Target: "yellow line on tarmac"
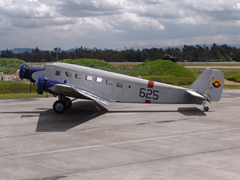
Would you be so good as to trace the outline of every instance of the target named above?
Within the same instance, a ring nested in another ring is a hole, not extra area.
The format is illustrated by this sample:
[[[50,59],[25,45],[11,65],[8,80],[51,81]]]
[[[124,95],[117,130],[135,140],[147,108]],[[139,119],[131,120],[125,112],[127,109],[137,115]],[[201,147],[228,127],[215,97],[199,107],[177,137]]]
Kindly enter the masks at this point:
[[[22,117],[24,115],[19,114],[5,113],[0,113],[2,114],[14,116]],[[27,117],[28,118],[39,118],[37,117],[29,117],[31,116]]]
[[[5,113],[0,113],[2,114],[14,116],[23,116],[18,114]]]
[[[98,120],[103,118],[106,117],[107,114],[105,112],[105,114],[95,119],[89,121],[89,122]]]

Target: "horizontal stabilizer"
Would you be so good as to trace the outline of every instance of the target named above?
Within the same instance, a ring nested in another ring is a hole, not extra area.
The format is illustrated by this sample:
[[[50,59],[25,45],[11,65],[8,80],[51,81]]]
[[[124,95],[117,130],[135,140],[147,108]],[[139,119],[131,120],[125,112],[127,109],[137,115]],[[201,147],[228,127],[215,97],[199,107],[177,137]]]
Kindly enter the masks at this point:
[[[187,89],[186,92],[191,95],[191,101],[190,99],[191,103],[199,104],[203,104],[201,103],[206,100],[209,102],[210,102],[209,98],[204,96],[204,95],[198,93],[191,89]]]
[[[79,89],[77,89],[72,86],[67,85],[63,84],[55,84],[54,86],[50,88],[50,90],[58,95],[62,95],[67,96],[78,98],[85,99],[90,99],[103,104],[108,105],[112,103],[99,97],[89,92]]]
[[[208,99],[198,93],[192,90],[188,89],[187,88],[186,92],[193,96],[197,98],[200,98],[204,100],[206,100]]]

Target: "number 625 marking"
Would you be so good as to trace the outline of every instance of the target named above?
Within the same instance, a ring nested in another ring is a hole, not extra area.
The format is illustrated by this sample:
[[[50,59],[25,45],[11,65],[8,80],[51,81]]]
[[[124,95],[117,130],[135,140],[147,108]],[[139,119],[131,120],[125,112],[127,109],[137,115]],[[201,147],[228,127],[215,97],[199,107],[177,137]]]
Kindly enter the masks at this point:
[[[150,89],[141,88],[139,94],[140,97],[149,99],[158,100],[158,95],[159,91]]]

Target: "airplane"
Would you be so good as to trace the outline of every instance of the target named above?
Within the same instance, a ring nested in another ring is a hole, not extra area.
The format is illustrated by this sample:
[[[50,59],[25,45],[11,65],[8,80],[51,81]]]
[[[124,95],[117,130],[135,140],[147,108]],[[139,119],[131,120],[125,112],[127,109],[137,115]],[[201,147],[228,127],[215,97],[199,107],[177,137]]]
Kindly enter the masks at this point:
[[[224,82],[224,74],[220,71],[206,68],[189,88],[185,88],[148,80],[137,77],[133,77],[103,70],[66,63],[55,62],[53,63],[46,63],[41,67],[27,67],[24,63],[21,66],[19,75],[20,79],[28,79],[33,83],[37,84],[37,93],[42,95],[44,91],[53,94],[54,96],[58,96],[58,100],[53,104],[53,108],[56,113],[62,113],[72,106],[72,102],[76,99],[86,99],[95,101],[103,104],[108,105],[114,102],[125,103],[135,103],[158,104],[196,104],[203,105],[203,111],[208,111],[209,107],[205,106],[206,102],[219,101],[221,98]],[[70,97],[75,99],[71,100]]]

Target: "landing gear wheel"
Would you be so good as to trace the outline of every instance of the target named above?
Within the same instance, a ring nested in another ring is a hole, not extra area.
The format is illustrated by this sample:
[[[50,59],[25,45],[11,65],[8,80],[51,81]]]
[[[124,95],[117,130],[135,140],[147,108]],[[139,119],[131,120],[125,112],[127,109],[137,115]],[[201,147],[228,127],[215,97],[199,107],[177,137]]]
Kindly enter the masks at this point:
[[[72,104],[72,100],[71,102],[70,98],[66,98],[66,109],[67,109],[71,108]]]
[[[206,112],[209,111],[209,107],[205,107],[204,109]]]
[[[66,106],[64,102],[61,100],[56,101],[53,105],[53,108],[55,112],[61,114],[59,113],[63,113],[66,109]]]

